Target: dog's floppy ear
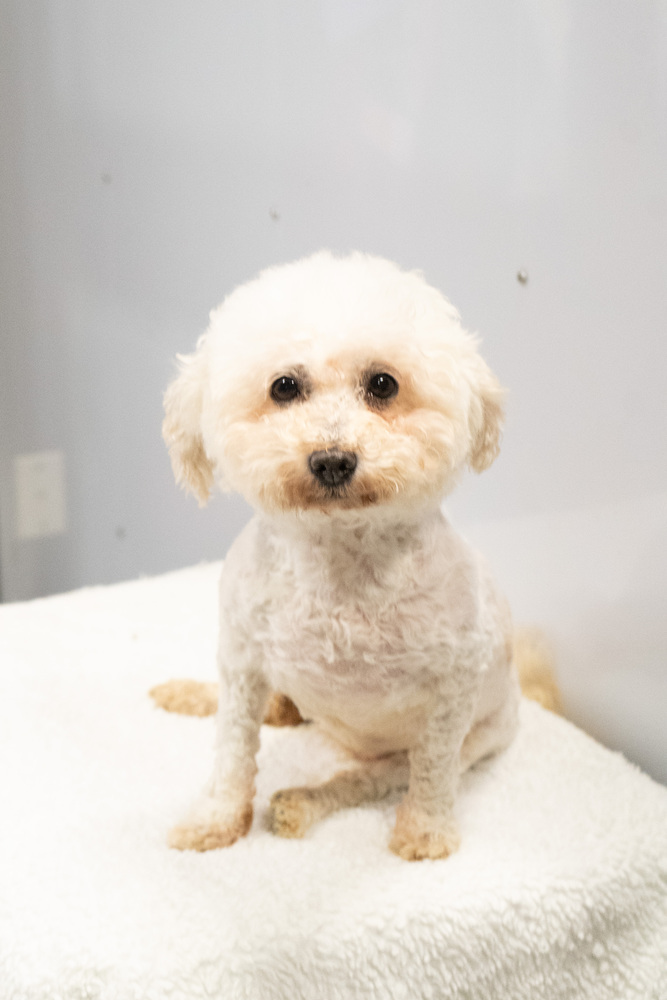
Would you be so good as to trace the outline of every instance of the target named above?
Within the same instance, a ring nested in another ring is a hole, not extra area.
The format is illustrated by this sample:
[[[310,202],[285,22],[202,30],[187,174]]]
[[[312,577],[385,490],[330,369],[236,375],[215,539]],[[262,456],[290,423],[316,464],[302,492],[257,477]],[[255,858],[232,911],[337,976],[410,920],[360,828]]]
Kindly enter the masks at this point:
[[[213,466],[205,451],[201,429],[203,400],[207,363],[205,341],[202,337],[194,354],[177,357],[180,364],[180,374],[169,386],[164,397],[165,416],[162,427],[163,437],[167,444],[176,481],[196,496],[201,506],[207,504],[213,484]]]
[[[505,391],[481,357],[477,353],[468,372],[472,389],[472,395],[469,414],[469,425],[471,437],[471,449],[468,458],[469,465],[477,472],[481,472],[490,466],[498,455],[504,418],[504,403]]]

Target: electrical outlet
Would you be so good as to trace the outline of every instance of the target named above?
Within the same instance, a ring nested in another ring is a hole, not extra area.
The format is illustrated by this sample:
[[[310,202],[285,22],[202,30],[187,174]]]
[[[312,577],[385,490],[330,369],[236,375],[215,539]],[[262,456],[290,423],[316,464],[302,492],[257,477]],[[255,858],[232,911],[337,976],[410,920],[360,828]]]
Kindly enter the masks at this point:
[[[16,532],[19,539],[33,539],[63,534],[66,530],[66,509],[65,464],[63,451],[55,450],[44,452],[28,453],[14,457],[14,472],[16,496]]]

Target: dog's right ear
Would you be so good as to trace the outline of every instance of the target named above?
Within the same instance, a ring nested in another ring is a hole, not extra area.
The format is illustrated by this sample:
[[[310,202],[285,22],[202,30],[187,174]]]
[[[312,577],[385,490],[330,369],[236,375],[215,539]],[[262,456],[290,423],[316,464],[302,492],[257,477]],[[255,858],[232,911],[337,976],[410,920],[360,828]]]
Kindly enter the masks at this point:
[[[174,474],[177,482],[196,496],[201,507],[207,503],[213,484],[213,466],[205,451],[201,428],[202,412],[207,363],[205,340],[201,337],[195,353],[185,356],[178,356],[180,374],[169,386],[164,397],[165,416],[162,427],[163,437],[168,447]]]

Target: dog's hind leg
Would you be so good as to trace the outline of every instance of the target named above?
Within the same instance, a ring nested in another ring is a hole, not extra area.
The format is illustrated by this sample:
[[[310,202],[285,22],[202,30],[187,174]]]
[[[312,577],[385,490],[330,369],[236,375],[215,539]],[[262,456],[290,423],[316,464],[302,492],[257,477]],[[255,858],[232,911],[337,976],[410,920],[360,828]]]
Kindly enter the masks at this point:
[[[218,702],[218,683],[201,682],[189,679],[175,679],[156,686],[151,689],[149,693],[156,706],[168,712],[193,716],[203,717],[216,714]]]
[[[265,711],[263,720],[263,724],[279,727],[288,726],[296,726],[304,722],[304,720],[294,702],[287,696],[274,691],[270,697],[269,702]]]
[[[405,790],[410,779],[407,753],[399,753],[361,764],[353,769],[342,771],[320,786],[290,788],[274,793],[270,804],[269,825],[273,833],[286,838],[300,838],[317,821],[338,810],[359,805],[365,802],[382,800],[395,792]]]
[[[216,714],[218,704],[218,684],[187,679],[175,679],[153,687],[149,692],[156,706],[166,711],[181,714],[202,717]],[[304,721],[297,707],[287,696],[274,692],[270,698],[263,719],[264,724],[275,726],[295,726]]]

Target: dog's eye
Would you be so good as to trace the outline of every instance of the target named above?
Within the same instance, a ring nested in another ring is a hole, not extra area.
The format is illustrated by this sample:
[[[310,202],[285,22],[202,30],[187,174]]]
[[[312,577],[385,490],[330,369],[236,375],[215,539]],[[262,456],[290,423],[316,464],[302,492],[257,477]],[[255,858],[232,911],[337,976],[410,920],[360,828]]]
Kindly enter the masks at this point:
[[[291,401],[298,397],[301,393],[301,389],[299,384],[296,379],[291,376],[281,376],[272,383],[270,393],[273,400],[278,403],[286,403]]]
[[[377,399],[384,400],[388,399],[396,395],[399,387],[395,378],[387,373],[378,373],[371,376],[367,383],[367,392],[373,397]]]

